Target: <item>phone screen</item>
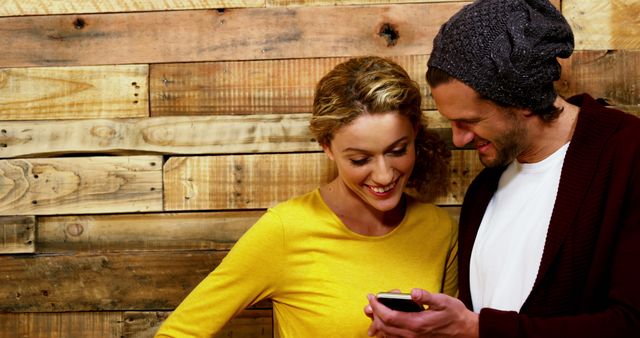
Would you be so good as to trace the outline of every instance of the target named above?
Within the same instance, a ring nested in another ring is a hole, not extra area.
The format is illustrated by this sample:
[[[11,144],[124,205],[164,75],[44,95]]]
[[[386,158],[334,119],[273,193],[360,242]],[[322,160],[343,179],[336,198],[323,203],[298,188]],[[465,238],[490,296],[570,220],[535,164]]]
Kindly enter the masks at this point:
[[[378,293],[377,298],[378,301],[389,308],[397,311],[412,312],[417,312],[425,310],[423,306],[413,301],[410,294],[402,293]]]

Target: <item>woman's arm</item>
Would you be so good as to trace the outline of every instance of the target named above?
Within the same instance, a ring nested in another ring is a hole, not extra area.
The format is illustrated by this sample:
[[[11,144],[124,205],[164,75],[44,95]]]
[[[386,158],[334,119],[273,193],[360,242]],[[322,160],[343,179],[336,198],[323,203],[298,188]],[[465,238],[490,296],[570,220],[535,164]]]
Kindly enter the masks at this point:
[[[241,237],[218,267],[196,286],[161,326],[155,337],[211,337],[221,330],[228,321],[244,309],[266,298],[270,298],[282,273],[284,244],[282,224],[277,216],[269,211]]]

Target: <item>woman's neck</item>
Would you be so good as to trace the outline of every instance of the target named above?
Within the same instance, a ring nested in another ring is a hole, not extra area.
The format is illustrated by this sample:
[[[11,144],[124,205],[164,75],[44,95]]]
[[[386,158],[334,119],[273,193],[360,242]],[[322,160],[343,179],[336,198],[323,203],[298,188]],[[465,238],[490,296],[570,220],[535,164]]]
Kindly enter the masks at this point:
[[[380,211],[363,201],[360,197],[355,194],[337,178],[335,180],[320,188],[321,197],[338,218],[351,230],[356,233],[367,236],[381,236],[391,232],[394,228],[400,224],[404,217],[406,206],[406,197],[403,197],[398,205],[390,211]]]

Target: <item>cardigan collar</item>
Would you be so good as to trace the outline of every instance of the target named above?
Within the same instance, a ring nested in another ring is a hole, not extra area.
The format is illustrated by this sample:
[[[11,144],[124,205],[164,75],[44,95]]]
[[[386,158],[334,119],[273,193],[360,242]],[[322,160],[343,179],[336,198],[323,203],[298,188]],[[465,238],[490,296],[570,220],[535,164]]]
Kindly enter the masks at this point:
[[[607,139],[616,129],[618,122],[611,122],[615,119],[609,119],[606,114],[602,114],[603,107],[587,94],[570,97],[567,101],[580,107],[577,123],[563,165],[556,199],[551,217],[540,266],[531,293],[523,305],[523,309],[525,308],[550,268],[555,258],[562,247],[570,231],[577,226],[574,222],[589,188],[584,182],[590,182],[596,174],[598,159],[602,154],[605,144],[602,140]]]

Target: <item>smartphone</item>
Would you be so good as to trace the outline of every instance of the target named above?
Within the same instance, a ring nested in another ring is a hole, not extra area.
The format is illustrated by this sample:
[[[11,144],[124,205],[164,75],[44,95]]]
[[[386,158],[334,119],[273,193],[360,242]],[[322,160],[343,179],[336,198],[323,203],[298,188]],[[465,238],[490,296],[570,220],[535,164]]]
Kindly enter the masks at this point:
[[[381,303],[389,308],[397,311],[410,312],[419,312],[424,310],[424,307],[422,305],[415,302],[411,299],[411,295],[407,293],[398,293],[382,292],[377,294],[377,300]]]

